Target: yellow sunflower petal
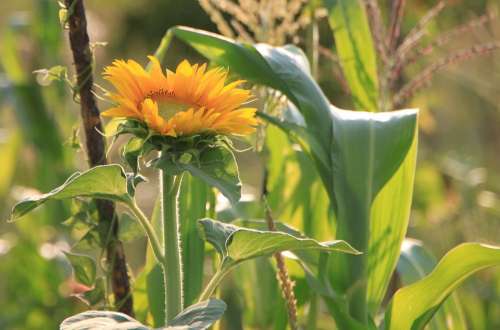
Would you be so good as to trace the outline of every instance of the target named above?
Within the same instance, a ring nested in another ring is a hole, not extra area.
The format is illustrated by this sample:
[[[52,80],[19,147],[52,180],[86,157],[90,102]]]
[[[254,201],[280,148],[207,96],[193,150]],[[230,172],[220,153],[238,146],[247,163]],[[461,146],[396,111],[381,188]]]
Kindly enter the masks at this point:
[[[101,113],[102,116],[109,117],[127,117],[138,118],[137,113],[127,108],[121,107],[114,107],[116,108],[111,108],[102,112]]]
[[[142,103],[141,108],[144,118],[144,120],[148,126],[160,133],[165,130],[166,124],[163,118],[159,115],[158,106],[156,102],[149,98],[146,98]]]
[[[190,61],[184,60],[177,66],[175,74],[181,74],[185,76],[191,76],[194,72],[193,68],[189,62]]]
[[[249,91],[239,87],[245,82],[242,80],[226,83],[228,71],[223,68],[214,68],[207,71],[207,65],[190,64],[187,60],[183,60],[177,67],[175,72],[167,70],[163,71],[159,62],[155,57],[150,56],[151,68],[147,71],[135,61],[130,60],[126,62],[121,60],[116,61],[104,71],[105,78],[111,82],[116,89],[116,93],[111,93],[107,96],[119,105],[114,108],[110,109],[102,114],[108,116],[119,116],[134,117],[144,121],[149,127],[163,135],[175,136],[195,134],[203,132],[212,132],[216,134],[250,134],[258,124],[255,114],[256,109],[241,106],[250,101],[251,95]]]

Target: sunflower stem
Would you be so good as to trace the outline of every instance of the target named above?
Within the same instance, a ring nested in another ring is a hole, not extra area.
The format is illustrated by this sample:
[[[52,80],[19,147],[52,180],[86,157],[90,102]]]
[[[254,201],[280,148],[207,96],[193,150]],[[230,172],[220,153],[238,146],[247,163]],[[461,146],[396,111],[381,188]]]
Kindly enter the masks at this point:
[[[183,310],[183,280],[181,251],[180,230],[178,212],[178,199],[182,178],[182,174],[176,176],[168,175],[165,171],[161,171],[160,177],[161,199],[161,207],[164,241],[164,258],[162,264],[165,288],[165,323],[167,324],[178,314]]]
[[[223,262],[221,266],[217,269],[216,273],[212,277],[202,293],[201,293],[199,297],[198,302],[201,302],[209,299],[217,288],[221,282],[224,277],[230,272],[235,265],[231,262]]]
[[[147,237],[151,246],[153,253],[158,263],[163,264],[165,259],[162,250],[162,246],[157,236],[153,227],[150,222],[146,216],[137,204],[135,200],[131,199],[130,201],[126,203],[128,207],[136,217],[139,222],[144,230]]]

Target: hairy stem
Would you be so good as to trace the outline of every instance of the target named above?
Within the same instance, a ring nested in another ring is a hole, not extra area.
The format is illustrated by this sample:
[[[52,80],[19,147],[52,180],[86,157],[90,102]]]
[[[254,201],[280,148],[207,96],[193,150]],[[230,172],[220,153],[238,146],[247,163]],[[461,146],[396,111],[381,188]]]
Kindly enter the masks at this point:
[[[132,212],[136,217],[143,228],[145,232],[153,251],[153,253],[159,264],[164,264],[164,258],[162,246],[158,238],[152,225],[148,219],[144,214],[135,201],[133,200],[126,204]]]
[[[162,265],[164,274],[165,290],[165,306],[166,324],[183,310],[183,281],[180,230],[178,212],[178,199],[182,178],[182,174],[177,176],[172,176],[161,170],[160,185],[161,183],[161,206],[164,241],[164,259]]]
[[[103,131],[96,100],[92,91],[93,82],[92,57],[87,30],[87,24],[83,0],[65,0],[65,6],[72,9],[68,11],[69,39],[77,77],[78,92],[80,99],[80,111],[85,134],[87,159],[90,167],[106,164],[105,141],[103,137],[99,132]],[[106,243],[106,260],[111,271],[111,281],[115,302],[120,312],[133,316],[133,302],[130,290],[130,284],[124,251],[122,243],[118,237],[118,221],[113,221],[116,216],[114,203],[110,201],[96,200],[99,221],[107,225],[111,234],[109,239]]]
[[[234,264],[230,263],[225,263],[223,262],[221,266],[216,272],[209,282],[200,296],[197,302],[201,302],[209,299],[217,288],[220,283],[225,276],[231,271],[234,266]]]

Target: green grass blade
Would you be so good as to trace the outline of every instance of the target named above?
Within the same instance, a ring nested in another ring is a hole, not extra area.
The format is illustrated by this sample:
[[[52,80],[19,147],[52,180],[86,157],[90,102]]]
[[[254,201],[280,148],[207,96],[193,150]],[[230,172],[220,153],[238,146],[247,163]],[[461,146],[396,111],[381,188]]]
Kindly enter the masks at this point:
[[[12,209],[10,221],[14,221],[29,212],[41,205],[50,200],[59,200],[77,197],[89,197],[107,199],[119,201],[126,201],[130,199],[127,188],[127,180],[123,168],[119,165],[114,164],[112,165],[104,165],[95,167],[81,173],[75,173],[62,185],[43,195],[31,196],[16,204]]]

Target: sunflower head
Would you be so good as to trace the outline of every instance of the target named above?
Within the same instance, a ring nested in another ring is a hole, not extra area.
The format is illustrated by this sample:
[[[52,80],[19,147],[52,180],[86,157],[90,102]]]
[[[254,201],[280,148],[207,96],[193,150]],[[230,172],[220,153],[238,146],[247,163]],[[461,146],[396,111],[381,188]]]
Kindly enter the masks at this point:
[[[200,65],[196,64],[192,65],[186,60],[182,61],[174,72],[167,70],[163,71],[157,59],[150,56],[151,70],[147,71],[135,61],[115,60],[112,65],[105,68],[104,77],[114,85],[116,91],[108,95],[117,105],[103,112],[101,115],[113,117],[124,117],[142,122],[150,129],[160,135],[173,137],[190,136],[200,134],[245,135],[254,131],[257,121],[255,115],[256,109],[244,105],[252,97],[248,90],[238,87],[245,81],[239,80],[226,84],[228,72],[220,67],[208,70],[206,64]]]

